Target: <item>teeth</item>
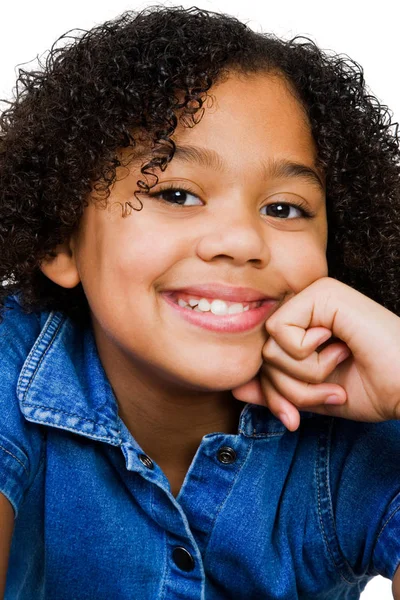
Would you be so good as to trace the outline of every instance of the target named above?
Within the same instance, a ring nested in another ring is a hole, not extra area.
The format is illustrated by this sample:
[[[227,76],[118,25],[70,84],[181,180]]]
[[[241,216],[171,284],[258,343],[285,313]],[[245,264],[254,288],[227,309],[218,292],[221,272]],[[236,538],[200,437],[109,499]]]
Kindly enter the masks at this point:
[[[201,311],[205,312],[210,311],[212,304],[209,303],[206,299],[202,298],[198,303],[198,307],[200,310]]]
[[[216,315],[224,315],[228,314],[228,307],[226,303],[224,301],[215,299],[217,300],[212,301],[210,308],[211,312]]]
[[[224,300],[217,299],[210,301],[205,298],[198,299],[190,298],[187,302],[179,297],[178,302],[179,306],[199,312],[210,312],[216,315],[238,314],[249,310],[249,304],[236,303],[228,304]]]
[[[228,307],[228,314],[235,314],[243,312],[249,309],[249,306],[245,307],[240,303],[236,303],[231,305]]]

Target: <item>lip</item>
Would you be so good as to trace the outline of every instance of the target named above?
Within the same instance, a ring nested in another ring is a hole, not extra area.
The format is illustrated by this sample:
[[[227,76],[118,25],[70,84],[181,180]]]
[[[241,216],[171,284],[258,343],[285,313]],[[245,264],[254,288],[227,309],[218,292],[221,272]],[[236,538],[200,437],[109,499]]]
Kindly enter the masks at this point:
[[[270,300],[277,300],[272,298],[269,298],[262,292],[253,288],[228,286],[220,283],[208,283],[206,284],[167,290],[165,294],[172,294],[176,295],[180,292],[206,298],[215,298],[235,302],[248,302]]]
[[[161,294],[167,305],[175,311],[177,315],[193,325],[212,331],[223,333],[241,333],[249,331],[257,327],[262,323],[266,321],[278,302],[278,300],[272,299],[266,299],[261,306],[241,313],[224,315],[214,315],[208,311],[203,313],[184,308],[174,302],[170,293]],[[189,290],[194,294],[194,287]],[[216,288],[213,288],[214,293]]]

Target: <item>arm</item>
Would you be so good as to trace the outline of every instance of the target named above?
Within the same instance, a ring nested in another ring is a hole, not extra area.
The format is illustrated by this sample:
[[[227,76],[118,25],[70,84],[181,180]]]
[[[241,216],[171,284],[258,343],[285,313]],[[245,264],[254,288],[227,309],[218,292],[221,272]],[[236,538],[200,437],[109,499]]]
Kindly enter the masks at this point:
[[[12,506],[5,496],[0,493],[0,599],[2,600],[4,596],[8,563],[9,552],[10,548],[14,523],[14,512]]]
[[[393,580],[392,587],[392,591],[394,600],[400,600],[400,567],[398,567],[395,573]]]

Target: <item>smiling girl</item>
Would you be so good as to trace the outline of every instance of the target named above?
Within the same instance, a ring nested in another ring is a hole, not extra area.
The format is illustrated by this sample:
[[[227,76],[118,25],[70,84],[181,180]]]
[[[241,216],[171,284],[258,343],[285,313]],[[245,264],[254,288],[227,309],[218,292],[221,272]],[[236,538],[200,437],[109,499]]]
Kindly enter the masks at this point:
[[[104,23],[50,54],[44,70],[20,75],[22,90],[1,119],[0,158],[0,266],[2,321],[0,328],[0,505],[2,585],[7,599],[256,599],[355,599],[375,574],[393,579],[400,557],[400,437],[397,368],[382,369],[388,346],[392,365],[400,361],[398,303],[399,153],[396,135],[385,111],[366,92],[360,70],[347,59],[325,55],[308,40],[285,41],[255,33],[232,17],[193,9],[156,7]],[[284,428],[282,410],[299,421]],[[324,403],[334,395],[340,407]]]

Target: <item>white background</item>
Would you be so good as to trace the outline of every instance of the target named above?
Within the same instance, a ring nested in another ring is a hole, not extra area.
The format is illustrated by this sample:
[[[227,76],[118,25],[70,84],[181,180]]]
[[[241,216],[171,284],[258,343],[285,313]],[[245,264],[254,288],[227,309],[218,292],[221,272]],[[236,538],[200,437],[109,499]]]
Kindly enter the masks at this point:
[[[47,51],[58,37],[70,29],[79,28],[88,29],[107,20],[112,19],[124,11],[144,8],[150,4],[182,5],[186,7],[194,5],[211,10],[231,14],[246,22],[257,31],[269,31],[286,38],[301,34],[309,36],[322,48],[346,54],[363,66],[366,80],[370,89],[377,98],[393,110],[396,122],[400,117],[400,69],[396,7],[397,0],[384,0],[369,3],[358,0],[335,0],[328,2],[309,0],[268,0],[264,2],[257,0],[209,0],[144,2],[120,0],[70,0],[63,3],[45,0],[22,0],[16,1],[8,0],[2,5],[0,28],[0,97],[10,99],[17,75],[16,64],[34,62],[23,67],[28,70],[36,66],[35,59]],[[391,581],[377,576],[367,587],[362,596],[362,600],[392,600]]]

